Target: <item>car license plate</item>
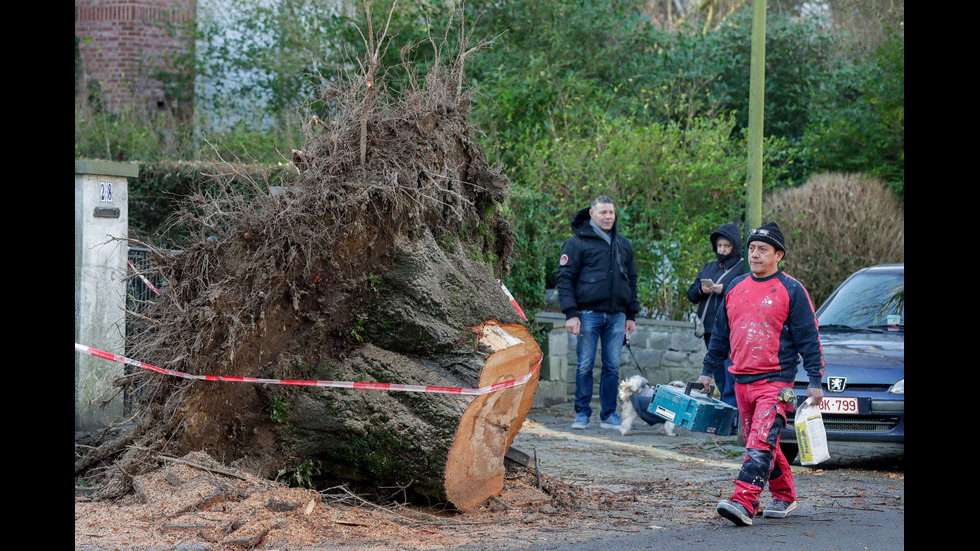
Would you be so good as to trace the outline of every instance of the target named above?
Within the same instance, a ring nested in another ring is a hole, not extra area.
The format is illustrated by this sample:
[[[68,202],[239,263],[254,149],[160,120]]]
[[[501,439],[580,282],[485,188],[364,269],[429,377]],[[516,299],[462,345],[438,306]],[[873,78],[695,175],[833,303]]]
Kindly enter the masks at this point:
[[[853,397],[849,398],[839,397],[827,397],[825,396],[821,402],[819,408],[822,414],[830,414],[855,415],[859,414],[858,399]]]

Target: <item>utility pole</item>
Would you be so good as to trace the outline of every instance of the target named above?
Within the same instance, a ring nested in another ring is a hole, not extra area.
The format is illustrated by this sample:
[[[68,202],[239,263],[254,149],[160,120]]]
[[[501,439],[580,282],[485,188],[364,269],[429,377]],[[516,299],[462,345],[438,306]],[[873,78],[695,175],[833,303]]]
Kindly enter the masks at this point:
[[[751,58],[750,81],[748,151],[745,224],[746,230],[759,227],[761,222],[763,137],[764,107],[765,67],[766,5],[766,0],[754,0],[753,23],[751,37]]]

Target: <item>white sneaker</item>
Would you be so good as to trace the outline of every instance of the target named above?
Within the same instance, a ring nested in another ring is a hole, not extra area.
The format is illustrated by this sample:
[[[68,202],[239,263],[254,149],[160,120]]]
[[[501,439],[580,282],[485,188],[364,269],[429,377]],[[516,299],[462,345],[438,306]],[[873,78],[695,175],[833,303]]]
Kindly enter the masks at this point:
[[[782,500],[774,499],[772,505],[766,507],[763,512],[763,516],[769,518],[784,518],[797,507],[797,502],[787,502]]]

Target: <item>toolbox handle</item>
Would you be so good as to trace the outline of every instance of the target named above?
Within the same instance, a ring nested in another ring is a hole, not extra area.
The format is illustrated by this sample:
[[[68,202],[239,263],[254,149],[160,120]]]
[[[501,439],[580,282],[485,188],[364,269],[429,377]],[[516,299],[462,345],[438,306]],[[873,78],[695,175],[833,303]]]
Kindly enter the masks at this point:
[[[705,386],[701,383],[695,382],[688,382],[685,389],[685,395],[690,395],[692,389],[702,390]],[[707,396],[713,395],[714,388],[712,385],[708,385],[708,389]]]

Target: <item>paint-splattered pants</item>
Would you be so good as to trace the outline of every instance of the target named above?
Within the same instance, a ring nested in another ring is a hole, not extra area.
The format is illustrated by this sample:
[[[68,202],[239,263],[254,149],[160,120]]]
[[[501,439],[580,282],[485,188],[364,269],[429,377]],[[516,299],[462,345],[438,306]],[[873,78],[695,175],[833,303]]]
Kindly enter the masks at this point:
[[[786,424],[786,410],[790,405],[777,400],[780,390],[793,384],[786,382],[769,382],[764,380],[755,383],[735,385],[741,428],[747,450],[741,470],[736,480],[735,491],[730,500],[741,503],[754,518],[760,507],[759,497],[768,482],[772,498],[790,502],[796,501],[795,487],[789,463],[779,446],[779,432]]]

